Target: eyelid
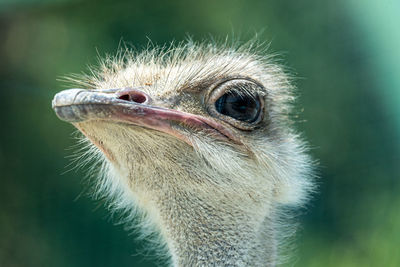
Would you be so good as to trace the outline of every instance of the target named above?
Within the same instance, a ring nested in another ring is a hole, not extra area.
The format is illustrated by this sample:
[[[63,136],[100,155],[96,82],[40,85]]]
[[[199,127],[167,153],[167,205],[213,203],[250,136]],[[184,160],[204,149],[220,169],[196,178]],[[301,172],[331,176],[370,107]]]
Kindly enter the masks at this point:
[[[234,91],[240,95],[246,95],[251,97],[258,96],[256,95],[262,96],[263,94],[258,90],[243,90],[243,85],[256,85],[254,87],[258,88],[262,88],[264,87],[257,82],[249,79],[240,78],[238,79],[234,79],[226,80],[223,82],[219,83],[216,85],[209,91],[208,95],[209,101],[216,100],[224,94],[230,91]]]
[[[203,102],[211,101],[213,97],[215,101],[217,99],[224,94],[223,92],[227,85],[225,84],[235,83],[239,84],[240,83],[251,83],[255,85],[255,87],[264,89],[264,86],[259,82],[249,77],[239,76],[236,76],[232,77],[228,77],[217,82],[210,86],[210,88],[206,93],[203,98]],[[257,90],[258,94],[263,98],[265,97],[265,93],[264,90]],[[222,93],[218,94],[220,96],[216,96],[216,93],[218,93],[218,91],[222,91]]]

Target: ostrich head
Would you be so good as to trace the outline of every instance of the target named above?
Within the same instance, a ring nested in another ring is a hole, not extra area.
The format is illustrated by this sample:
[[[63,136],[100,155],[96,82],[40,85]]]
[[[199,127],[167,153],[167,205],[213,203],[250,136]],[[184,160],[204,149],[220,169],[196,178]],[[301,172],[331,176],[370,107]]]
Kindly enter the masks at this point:
[[[107,194],[117,208],[128,210],[141,209],[146,216],[146,225],[152,225],[159,234],[160,240],[166,247],[172,264],[176,266],[263,266],[276,264],[281,211],[286,207],[303,204],[311,185],[309,177],[310,161],[304,150],[304,145],[292,128],[289,118],[292,86],[283,72],[270,58],[253,52],[251,48],[218,47],[213,45],[187,43],[166,50],[154,48],[141,53],[126,51],[113,58],[106,59],[92,75],[77,80],[84,89],[70,89],[58,93],[53,100],[53,107],[60,119],[71,123],[83,133],[93,146],[92,153],[100,154],[107,173],[100,183],[101,190]]]

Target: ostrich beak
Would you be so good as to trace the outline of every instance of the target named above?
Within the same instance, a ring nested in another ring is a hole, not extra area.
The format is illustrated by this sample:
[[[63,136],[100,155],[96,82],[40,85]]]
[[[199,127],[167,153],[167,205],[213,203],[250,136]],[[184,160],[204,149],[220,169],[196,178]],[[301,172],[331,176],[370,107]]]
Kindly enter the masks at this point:
[[[196,129],[207,133],[221,140],[230,140],[236,143],[241,143],[229,128],[213,120],[202,116],[156,106],[152,105],[152,100],[149,95],[137,89],[128,88],[124,89],[95,90],[75,89],[71,89],[62,91],[55,96],[52,102],[52,106],[58,117],[62,120],[72,123],[78,123],[92,120],[109,121],[135,125],[162,132],[175,137],[193,146],[190,135],[190,129]]]

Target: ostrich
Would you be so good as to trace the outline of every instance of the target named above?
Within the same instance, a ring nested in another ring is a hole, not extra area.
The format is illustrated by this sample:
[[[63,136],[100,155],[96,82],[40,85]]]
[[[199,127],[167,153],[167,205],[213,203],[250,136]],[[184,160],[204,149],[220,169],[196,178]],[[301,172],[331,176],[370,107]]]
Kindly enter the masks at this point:
[[[140,210],[145,215],[142,224],[146,231],[155,230],[158,234],[158,240],[166,250],[172,266],[274,266],[280,262],[279,245],[283,235],[282,224],[286,223],[282,216],[288,208],[303,205],[312,186],[310,168],[312,164],[304,144],[293,129],[290,117],[293,87],[288,77],[270,56],[265,56],[250,46],[233,46],[189,42],[162,49],[155,47],[139,52],[127,49],[113,57],[108,57],[89,75],[73,79],[82,89],[69,89],[56,94],[51,104],[60,119],[72,123],[92,145],[88,152],[101,159],[103,168],[97,189],[108,196],[114,208],[128,211],[132,218]]]

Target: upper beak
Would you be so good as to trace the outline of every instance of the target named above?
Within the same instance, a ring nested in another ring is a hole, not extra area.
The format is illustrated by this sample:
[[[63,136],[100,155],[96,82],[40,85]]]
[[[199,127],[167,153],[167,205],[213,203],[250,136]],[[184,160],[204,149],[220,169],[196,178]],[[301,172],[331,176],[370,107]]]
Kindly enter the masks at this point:
[[[176,137],[192,146],[190,131],[194,129],[210,134],[220,140],[230,140],[236,143],[241,143],[230,129],[219,123],[206,117],[166,108],[154,106],[154,102],[149,95],[138,89],[128,88],[124,89],[95,90],[75,89],[69,89],[56,94],[52,102],[52,106],[59,118],[68,122],[75,123],[93,120],[102,120],[120,122],[139,126],[163,132]],[[182,128],[188,130],[183,132]]]

